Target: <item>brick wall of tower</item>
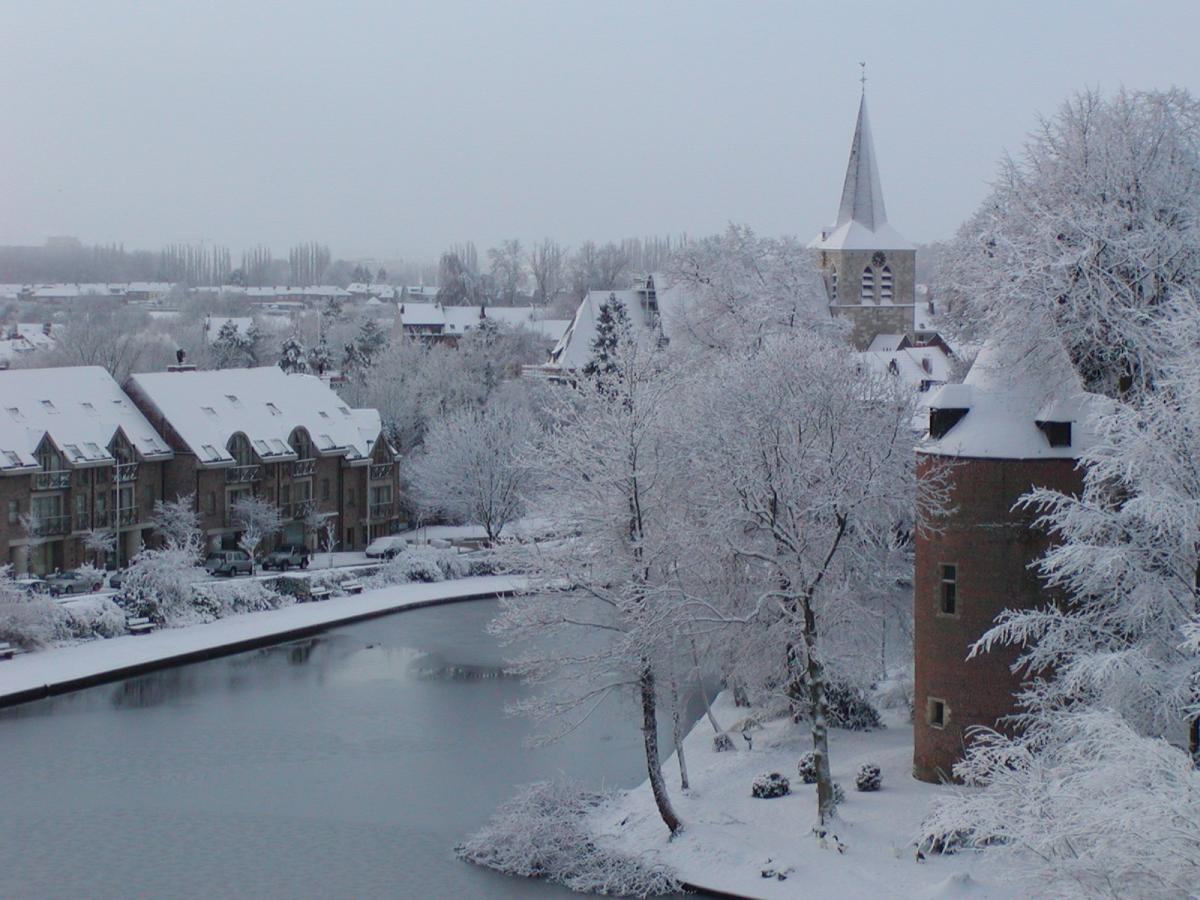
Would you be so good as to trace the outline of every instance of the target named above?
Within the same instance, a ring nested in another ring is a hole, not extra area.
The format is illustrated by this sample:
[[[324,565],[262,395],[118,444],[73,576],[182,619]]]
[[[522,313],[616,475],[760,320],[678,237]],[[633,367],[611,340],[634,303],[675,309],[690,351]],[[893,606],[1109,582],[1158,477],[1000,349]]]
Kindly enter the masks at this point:
[[[971,726],[997,727],[999,719],[1017,710],[1014,697],[1022,679],[1009,670],[1018,652],[1004,646],[967,661],[969,649],[1004,609],[1035,607],[1045,602],[1044,586],[1028,566],[1049,547],[1046,534],[1032,527],[1034,513],[1012,509],[1018,499],[1036,485],[1076,493],[1082,484],[1073,459],[1034,460],[957,459],[952,474],[951,516],[939,521],[939,532],[917,535],[914,586],[914,774],[919,780],[936,781],[950,778],[954,763],[961,759]],[[941,565],[957,566],[957,612],[952,616],[940,612]],[[943,700],[948,715],[941,729],[928,722],[930,700]],[[919,456],[918,475],[925,478],[942,457]]]

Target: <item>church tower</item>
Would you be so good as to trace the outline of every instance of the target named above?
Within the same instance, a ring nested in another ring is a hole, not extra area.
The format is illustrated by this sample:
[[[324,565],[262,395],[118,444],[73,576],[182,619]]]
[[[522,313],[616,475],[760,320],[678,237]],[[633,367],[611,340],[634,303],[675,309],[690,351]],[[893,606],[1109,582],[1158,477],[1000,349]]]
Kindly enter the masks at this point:
[[[826,229],[808,246],[818,253],[818,263],[824,277],[831,314],[849,318],[852,324],[852,342],[858,350],[865,350],[877,334],[913,335],[915,294],[915,247],[888,224],[868,116],[864,92],[860,105],[836,224]]]

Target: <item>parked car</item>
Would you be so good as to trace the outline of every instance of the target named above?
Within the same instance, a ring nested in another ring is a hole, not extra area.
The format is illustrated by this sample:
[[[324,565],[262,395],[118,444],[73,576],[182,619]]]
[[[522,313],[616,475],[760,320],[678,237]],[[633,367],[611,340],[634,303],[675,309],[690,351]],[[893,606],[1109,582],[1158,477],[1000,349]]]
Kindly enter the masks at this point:
[[[108,577],[108,587],[114,590],[119,590],[122,584],[125,573],[124,569],[113,571]]]
[[[391,559],[406,549],[407,545],[406,539],[397,535],[379,537],[368,545],[364,554],[369,558]]]
[[[54,596],[58,596],[66,594],[78,594],[95,592],[103,588],[103,579],[101,575],[94,572],[86,574],[77,570],[68,570],[54,573],[45,577],[45,581],[49,588],[50,593]]]
[[[50,590],[49,586],[45,580],[37,576],[26,576],[13,579],[16,585],[28,593],[33,594],[48,594]]]
[[[237,574],[251,574],[253,570],[253,562],[248,554],[242,550],[222,550],[210,553],[204,562],[204,567],[210,574],[231,577]]]
[[[276,569],[283,571],[295,567],[303,569],[308,567],[310,559],[310,550],[304,545],[289,545],[278,548],[267,555],[262,564],[263,570]]]

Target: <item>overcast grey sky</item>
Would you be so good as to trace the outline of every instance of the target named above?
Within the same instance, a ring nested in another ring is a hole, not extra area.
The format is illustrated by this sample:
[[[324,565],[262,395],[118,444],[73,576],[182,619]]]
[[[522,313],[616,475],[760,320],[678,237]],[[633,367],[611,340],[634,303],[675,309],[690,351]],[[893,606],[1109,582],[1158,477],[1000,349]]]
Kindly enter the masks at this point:
[[[1039,112],[1052,112],[1069,93],[1084,86],[1200,89],[1200,2],[1059,2],[755,3],[534,0],[530,2],[158,2],[2,0],[0,10],[0,243],[37,243],[57,233],[151,249],[172,241],[211,241],[237,249],[260,240],[282,251],[295,240],[325,240],[339,256],[433,257],[451,241],[553,236],[565,242],[670,233],[707,234],[737,220],[768,234],[810,235],[834,218],[856,109],[859,59],[868,61],[868,96],[890,221],[911,240],[946,238],[979,202],[1001,153],[1018,148]]]

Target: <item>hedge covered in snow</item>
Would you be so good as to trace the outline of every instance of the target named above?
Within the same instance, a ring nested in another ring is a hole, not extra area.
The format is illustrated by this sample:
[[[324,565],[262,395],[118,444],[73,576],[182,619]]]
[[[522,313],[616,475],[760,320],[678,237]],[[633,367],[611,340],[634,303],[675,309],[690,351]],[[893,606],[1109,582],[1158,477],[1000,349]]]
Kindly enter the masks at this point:
[[[547,879],[580,893],[641,897],[656,896],[678,892],[682,885],[664,866],[598,846],[587,826],[589,818],[610,796],[586,790],[562,781],[528,784],[498,810],[486,826],[455,849],[459,858],[513,876]]]

